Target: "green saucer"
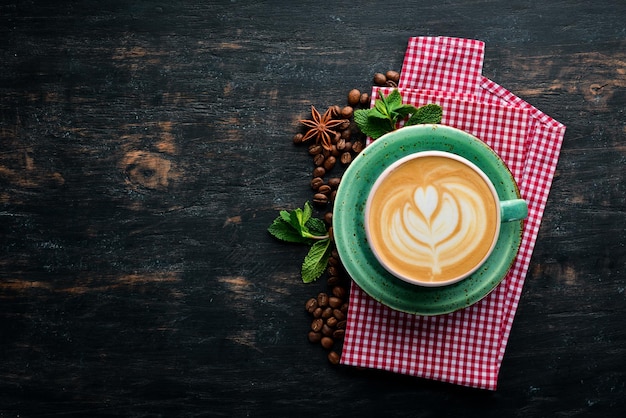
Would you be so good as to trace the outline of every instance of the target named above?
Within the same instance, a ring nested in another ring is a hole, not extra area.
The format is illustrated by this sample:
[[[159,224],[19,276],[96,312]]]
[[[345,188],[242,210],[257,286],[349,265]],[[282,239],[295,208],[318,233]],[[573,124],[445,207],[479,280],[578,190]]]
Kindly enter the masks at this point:
[[[334,240],[342,262],[348,273],[362,290],[381,303],[395,310],[421,315],[436,315],[448,313],[470,306],[485,297],[503,280],[515,259],[521,243],[522,221],[502,223],[499,237],[496,246],[487,261],[473,274],[460,282],[442,287],[422,287],[402,281],[385,270],[378,262],[368,245],[364,227],[364,212],[368,193],[379,175],[393,162],[408,155],[425,150],[438,150],[457,154],[473,162],[487,174],[493,183],[501,200],[518,199],[520,194],[514,178],[505,164],[492,149],[479,139],[463,131],[443,125],[418,125],[402,128],[385,135],[371,144],[353,161],[344,174],[335,199],[333,217]]]

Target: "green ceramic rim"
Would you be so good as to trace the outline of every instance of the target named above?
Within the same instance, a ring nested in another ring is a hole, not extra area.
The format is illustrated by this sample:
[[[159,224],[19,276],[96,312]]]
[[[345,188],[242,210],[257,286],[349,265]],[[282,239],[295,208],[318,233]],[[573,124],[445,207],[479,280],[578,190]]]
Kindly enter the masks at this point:
[[[457,154],[471,161],[484,171],[493,183],[501,200],[518,199],[520,194],[514,178],[506,165],[490,147],[474,136],[458,129],[442,125],[417,125],[396,130],[376,140],[356,157],[344,174],[334,202],[333,221],[334,237],[339,256],[348,273],[362,290],[381,303],[395,310],[420,315],[436,315],[450,313],[469,306],[483,299],[503,280],[515,259],[521,243],[523,221],[502,223],[497,244],[489,258],[474,274],[457,283],[441,287],[422,287],[402,281],[385,270],[378,262],[369,247],[364,228],[364,212],[368,194],[378,176],[393,162],[407,155],[426,150],[438,150]]]

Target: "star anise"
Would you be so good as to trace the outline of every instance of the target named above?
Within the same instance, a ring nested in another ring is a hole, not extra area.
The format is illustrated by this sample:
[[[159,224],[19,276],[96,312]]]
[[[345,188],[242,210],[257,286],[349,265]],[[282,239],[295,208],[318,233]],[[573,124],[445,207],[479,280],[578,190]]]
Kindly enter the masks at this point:
[[[312,138],[315,138],[316,144],[321,144],[324,149],[332,150],[332,141],[335,135],[335,131],[333,129],[347,121],[344,119],[332,119],[333,113],[332,108],[328,108],[322,116],[315,107],[311,105],[311,110],[312,118],[309,120],[300,120],[299,122],[309,128],[309,129],[303,137],[302,140],[304,142]]]

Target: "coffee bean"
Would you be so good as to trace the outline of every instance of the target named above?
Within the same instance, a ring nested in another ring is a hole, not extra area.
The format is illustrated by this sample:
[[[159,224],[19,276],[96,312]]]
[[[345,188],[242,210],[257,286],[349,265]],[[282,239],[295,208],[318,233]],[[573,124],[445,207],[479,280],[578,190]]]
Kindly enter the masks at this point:
[[[347,303],[343,303],[341,307],[340,308],[340,309],[344,314],[348,312],[348,303],[346,302]]]
[[[313,176],[314,178],[317,177],[323,178],[326,173],[326,169],[325,168],[320,166],[321,167],[316,167],[313,171]]]
[[[344,138],[340,138],[342,139],[339,139],[336,145],[337,149],[340,151],[344,151],[345,149],[346,140]]]
[[[327,278],[327,282],[328,286],[335,286],[341,282],[341,278],[337,276],[331,276]]]
[[[337,321],[338,322],[345,320],[346,316],[340,309],[334,309],[333,312],[333,319],[334,317]]]
[[[330,349],[332,348],[334,343],[333,339],[328,336],[326,336],[321,338],[321,345],[326,349]]]
[[[327,273],[331,276],[337,276],[339,275],[339,271],[337,267],[333,265],[332,265],[327,268]]]
[[[351,163],[352,161],[352,156],[349,152],[345,152],[340,156],[340,160],[342,164],[347,165]]]
[[[322,145],[314,144],[309,147],[308,151],[310,155],[316,155],[322,153],[323,149]]]
[[[348,104],[352,106],[356,106],[359,102],[361,96],[361,92],[357,89],[353,89],[349,91],[347,100]]]
[[[313,190],[318,190],[323,184],[324,186],[324,182],[323,178],[319,177],[314,177],[311,181],[310,185]]]
[[[326,324],[323,324],[321,330],[322,334],[326,336],[330,336],[333,334],[334,330],[334,329],[330,327]]]
[[[317,295],[317,299],[318,305],[319,307],[324,308],[327,306],[328,306],[328,298],[329,300],[328,294],[322,292]]]
[[[338,322],[336,328],[339,329],[345,329],[346,327],[347,321],[345,320]]]
[[[361,141],[357,141],[352,144],[352,151],[353,151],[358,154],[359,153],[363,150],[364,146],[362,142]]]
[[[346,294],[346,289],[340,286],[336,286],[332,288],[332,292],[334,296],[341,299],[345,298]]]
[[[362,93],[359,101],[362,106],[368,106],[370,103],[370,97],[368,93]]]
[[[329,197],[324,194],[320,193],[316,193],[313,197],[312,202],[320,206],[325,205],[329,202]]]
[[[331,364],[335,365],[339,364],[340,360],[340,358],[339,354],[333,351],[332,351],[327,355],[328,359]]]
[[[329,307],[324,308],[321,315],[321,318],[325,319],[329,318],[333,316],[333,308]]]
[[[326,321],[326,323],[329,327],[334,328],[335,328],[338,322],[337,318],[333,316],[330,316]]]
[[[326,212],[324,216],[324,222],[325,220],[326,224],[331,225],[332,223],[332,219],[333,213],[331,212]]]
[[[324,160],[324,168],[328,171],[332,169],[335,166],[336,160],[335,156],[331,155]]]
[[[338,329],[333,332],[333,338],[337,340],[340,340],[344,338],[345,334],[345,330],[343,329]]]
[[[337,177],[333,177],[328,180],[328,184],[331,188],[335,189],[339,186],[341,179],[342,178]]]
[[[308,300],[305,305],[305,309],[310,313],[313,313],[318,306],[318,303],[316,298],[312,298]]]
[[[322,338],[322,334],[319,332],[310,331],[308,334],[308,338],[311,343],[316,343],[320,342]]]
[[[312,314],[314,318],[320,318],[322,316],[323,310],[321,307],[317,307],[313,312]]]
[[[327,195],[330,194],[331,191],[331,187],[325,183],[318,188],[317,192],[323,194]]]
[[[318,154],[313,157],[313,161],[315,166],[320,166],[324,164],[325,159],[324,155],[320,153],[321,154]]]
[[[342,300],[338,298],[333,296],[334,297],[329,297],[328,302],[329,305],[333,308],[338,308],[342,305],[343,301]]]
[[[303,135],[302,133],[298,133],[293,136],[293,143],[296,144],[300,144],[302,143]]]
[[[315,332],[320,332],[325,324],[324,325],[324,320],[321,318],[317,318],[313,320],[311,324],[311,330]]]

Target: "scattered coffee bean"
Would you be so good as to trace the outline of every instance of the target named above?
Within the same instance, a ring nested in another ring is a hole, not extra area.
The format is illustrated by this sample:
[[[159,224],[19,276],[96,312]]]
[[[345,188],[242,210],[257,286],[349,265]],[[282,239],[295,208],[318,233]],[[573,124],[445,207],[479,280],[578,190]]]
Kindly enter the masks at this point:
[[[293,143],[297,145],[302,143],[303,135],[302,133],[298,133],[293,136]]]
[[[324,320],[320,318],[317,318],[313,320],[311,324],[311,330],[314,332],[320,332],[325,324],[324,325]]]
[[[342,300],[338,298],[333,296],[334,297],[329,297],[328,302],[329,305],[333,308],[339,308],[343,303],[343,301]]]
[[[323,194],[328,195],[330,194],[332,190],[330,186],[326,184],[322,184],[318,189],[317,192]]]
[[[315,166],[320,166],[324,164],[325,159],[324,155],[320,153],[320,154],[315,155],[313,158],[313,162]]]
[[[389,80],[395,82],[393,83],[398,83],[400,78],[400,74],[397,72],[392,70],[388,70],[385,75],[388,81]]]
[[[359,101],[361,106],[369,106],[370,104],[370,97],[368,93],[362,93]]]
[[[324,170],[330,171],[335,165],[336,161],[336,157],[332,155],[331,155],[325,159],[323,166],[326,169]]]
[[[352,144],[352,151],[358,154],[359,153],[363,150],[363,144],[361,141],[357,141]]]
[[[328,306],[328,294],[322,292],[317,295],[317,299],[318,305],[319,307],[324,308]]]
[[[353,89],[348,93],[348,97],[347,101],[350,106],[355,106],[360,103],[359,102],[361,97],[361,92],[357,89]]]
[[[317,177],[323,178],[326,173],[326,169],[325,168],[320,166],[321,167],[316,167],[313,171],[313,176],[314,178]]]
[[[314,144],[310,146],[308,150],[309,154],[313,156],[321,153],[323,149],[322,145]]]
[[[351,118],[353,115],[354,110],[352,106],[346,106],[342,108],[341,113],[342,117],[346,118],[347,119]]]
[[[336,340],[341,340],[344,338],[345,334],[345,330],[343,329],[336,329],[333,333],[333,338]]]
[[[334,343],[333,339],[332,338],[328,336],[323,336],[320,341],[323,348],[324,347],[326,349],[330,349],[333,347]]]
[[[331,212],[326,212],[324,216],[324,221],[325,221],[327,225],[332,225],[332,219],[333,213]]]
[[[319,332],[310,331],[308,334],[308,338],[311,343],[316,343],[320,342],[322,338],[322,334]]]
[[[319,177],[314,177],[311,181],[311,188],[314,190],[318,190],[324,183],[324,182],[323,178]]]
[[[381,73],[375,73],[373,78],[373,82],[374,84],[379,86],[383,86],[386,84],[387,80],[387,78],[385,74]]]
[[[332,316],[326,320],[326,324],[331,328],[335,328],[337,324],[337,318],[336,318],[333,316]]]
[[[345,165],[347,165],[351,163],[352,161],[352,156],[349,152],[345,152],[341,155],[340,159],[341,163]]]
[[[327,307],[323,309],[321,317],[324,319],[325,319],[329,318],[333,316],[333,308],[329,307]]]
[[[338,177],[333,177],[328,180],[328,185],[332,187],[331,188],[335,189],[339,186],[341,179]]]
[[[332,294],[336,297],[340,299],[344,299],[346,295],[346,289],[340,286],[336,286],[332,288]]]
[[[329,200],[328,196],[325,195],[320,193],[316,193],[313,197],[313,203],[320,206],[325,205],[329,202]]]
[[[324,323],[322,326],[321,330],[322,334],[326,336],[330,336],[333,334],[334,330],[333,328]]]
[[[305,309],[310,313],[313,313],[318,306],[318,303],[316,298],[312,298],[308,300],[305,305]]]
[[[327,278],[327,285],[330,286],[334,286],[338,285],[341,281],[341,278],[337,276],[331,276]]]
[[[339,364],[340,360],[340,358],[339,354],[334,351],[332,351],[327,355],[328,359],[331,364],[335,365]]]
[[[314,318],[320,318],[322,316],[323,310],[321,307],[317,307],[313,312],[312,314]]]
[[[337,324],[336,328],[339,329],[345,329],[347,321],[345,320],[341,321],[340,320]]]
[[[333,312],[333,318],[334,318],[339,322],[343,321],[346,318],[345,313],[344,313],[339,309],[334,309]]]

